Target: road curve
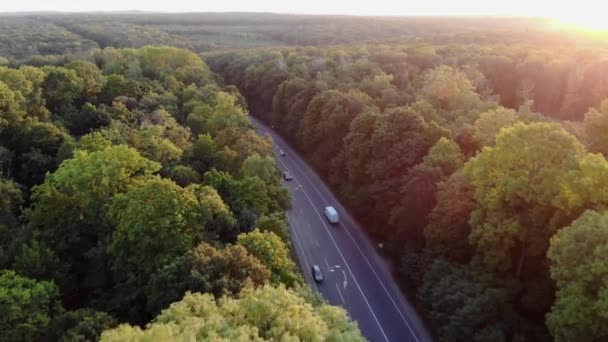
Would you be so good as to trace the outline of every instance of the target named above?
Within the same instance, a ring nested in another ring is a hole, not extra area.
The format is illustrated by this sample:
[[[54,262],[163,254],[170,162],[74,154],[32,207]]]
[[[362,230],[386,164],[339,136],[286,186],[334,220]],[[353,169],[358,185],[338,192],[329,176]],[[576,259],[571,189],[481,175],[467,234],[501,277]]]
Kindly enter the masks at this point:
[[[280,136],[259,121],[252,118],[261,135],[269,134],[275,142],[275,151],[280,169],[289,172],[294,179],[290,181],[284,181],[284,185],[292,194],[292,208],[287,213],[295,251],[306,280],[310,286],[332,304],[344,307],[352,319],[357,322],[363,334],[369,341],[412,342],[424,342],[432,340],[413,307],[404,298],[394,280],[390,271],[363,230],[341,204],[319,177]],[[332,205],[338,212],[340,221],[338,225],[331,225],[322,214],[326,205]],[[315,283],[310,272],[313,265],[320,265],[324,278],[322,283]],[[279,149],[284,150],[285,156],[278,155]]]

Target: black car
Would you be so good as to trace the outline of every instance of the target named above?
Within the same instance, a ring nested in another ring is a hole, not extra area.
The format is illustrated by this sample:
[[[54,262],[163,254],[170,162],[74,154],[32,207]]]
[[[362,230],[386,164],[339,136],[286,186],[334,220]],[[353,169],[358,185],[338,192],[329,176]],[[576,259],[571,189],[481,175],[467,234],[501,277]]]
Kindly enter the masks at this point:
[[[313,278],[315,282],[320,283],[323,281],[323,275],[322,275],[320,267],[317,265],[313,265],[312,268],[312,272]]]
[[[290,174],[289,172],[285,171],[284,170],[283,175],[284,180],[289,181],[291,181],[293,178]]]

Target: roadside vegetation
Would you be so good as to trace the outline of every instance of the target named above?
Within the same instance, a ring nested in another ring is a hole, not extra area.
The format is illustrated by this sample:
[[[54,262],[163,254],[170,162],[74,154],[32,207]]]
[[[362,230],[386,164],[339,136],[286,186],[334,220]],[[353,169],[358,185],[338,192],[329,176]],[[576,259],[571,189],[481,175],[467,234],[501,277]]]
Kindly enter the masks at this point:
[[[280,186],[280,174],[273,156],[271,138],[259,136],[252,128],[243,98],[234,87],[219,85],[205,63],[193,52],[172,47],[146,47],[138,49],[96,49],[84,59],[57,66],[0,68],[0,313],[0,341],[47,341],[101,340],[147,340],[162,336],[178,339],[204,335],[214,339],[232,340],[252,336],[268,340],[287,336],[316,340],[362,340],[359,330],[339,307],[331,307],[310,292],[290,256],[291,244],[283,213],[291,205],[287,191]],[[208,321],[219,317],[224,320],[213,325]],[[240,320],[241,315],[248,315],[251,320]],[[303,327],[301,321],[312,322]]]
[[[544,20],[526,19],[317,17],[264,14],[124,14],[7,16],[0,20],[0,313],[0,340],[147,339],[190,339],[193,335],[235,341],[256,331],[263,340],[289,336],[315,340],[361,340],[357,327],[347,320],[343,310],[326,305],[305,288],[290,256],[291,243],[283,215],[290,202],[271,153],[273,142],[253,131],[247,112],[274,126],[313,166],[392,259],[397,277],[440,341],[605,341],[608,337],[606,318],[608,219],[608,48],[603,35],[587,36],[548,30]],[[271,324],[258,318],[262,312],[273,318]],[[305,330],[294,321],[314,322]]]
[[[604,263],[596,259],[608,241],[600,235],[608,229],[604,219],[608,199],[608,145],[605,137],[608,125],[608,73],[605,49],[537,47],[523,44],[508,46],[496,44],[366,44],[326,47],[268,48],[204,55],[211,68],[223,76],[227,84],[236,85],[249,103],[251,111],[283,134],[311,163],[394,260],[404,288],[419,304],[440,341],[501,341],[516,340],[601,341],[608,337],[602,327],[604,310],[602,293],[606,290]]]

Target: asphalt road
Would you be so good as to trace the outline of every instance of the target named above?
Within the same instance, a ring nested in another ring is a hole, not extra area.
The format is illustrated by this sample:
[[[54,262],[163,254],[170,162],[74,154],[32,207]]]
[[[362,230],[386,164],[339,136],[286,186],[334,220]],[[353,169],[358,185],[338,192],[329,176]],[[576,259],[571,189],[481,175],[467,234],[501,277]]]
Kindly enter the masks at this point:
[[[393,278],[385,261],[380,257],[373,244],[358,225],[314,171],[296,153],[280,136],[257,120],[253,120],[260,133],[271,135],[275,143],[275,151],[281,170],[290,172],[294,180],[282,182],[292,195],[292,209],[287,212],[295,251],[307,282],[316,291],[332,304],[344,307],[352,319],[357,321],[363,334],[369,341],[420,342],[432,340],[413,308],[402,295]],[[339,225],[332,225],[323,214],[324,208],[329,205],[333,206],[339,214]],[[311,269],[313,265],[319,265],[325,278],[320,284],[313,281]],[[285,156],[279,156],[279,149],[284,150]]]

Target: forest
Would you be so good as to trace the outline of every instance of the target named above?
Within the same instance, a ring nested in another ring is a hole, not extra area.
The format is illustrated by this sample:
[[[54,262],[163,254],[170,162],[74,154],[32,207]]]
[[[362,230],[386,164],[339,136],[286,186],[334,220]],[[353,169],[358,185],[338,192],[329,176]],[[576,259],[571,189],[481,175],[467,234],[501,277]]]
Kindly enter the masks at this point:
[[[255,134],[248,112],[277,129],[314,167],[396,265],[399,282],[439,341],[604,341],[608,339],[608,264],[606,260],[608,237],[608,48],[601,36],[584,36],[547,30],[543,21],[524,19],[315,17],[262,14],[120,14],[9,16],[0,21],[0,311],[11,314],[0,318],[0,340],[153,340],[165,335],[178,339],[196,335],[230,341],[257,331],[261,339],[271,340],[285,334],[321,340],[359,340],[363,338],[343,310],[326,304],[306,287],[291,255],[292,248],[284,212],[290,205],[272,153],[272,140]],[[273,327],[259,317],[260,311],[272,318]]]
[[[272,153],[273,141],[256,133],[251,124],[245,101],[235,87],[219,85],[205,63],[193,52],[172,47],[147,47],[136,49],[98,49],[90,52],[89,58],[58,66],[0,68],[0,319],[0,341],[58,341],[187,339],[193,336],[206,336],[212,340],[232,341],[254,336],[269,341],[285,335],[316,340],[363,340],[358,329],[342,309],[327,304],[307,288],[291,256],[291,242],[283,211],[291,206],[287,191],[280,186],[280,174]]]
[[[251,111],[281,132],[311,163],[399,265],[399,277],[406,292],[415,298],[440,341],[598,341],[607,340],[605,295],[608,288],[606,263],[608,184],[608,63],[608,51],[604,49],[492,45],[358,44],[354,46],[270,48],[204,54],[211,69],[224,76],[226,83],[236,85],[248,101]]]

